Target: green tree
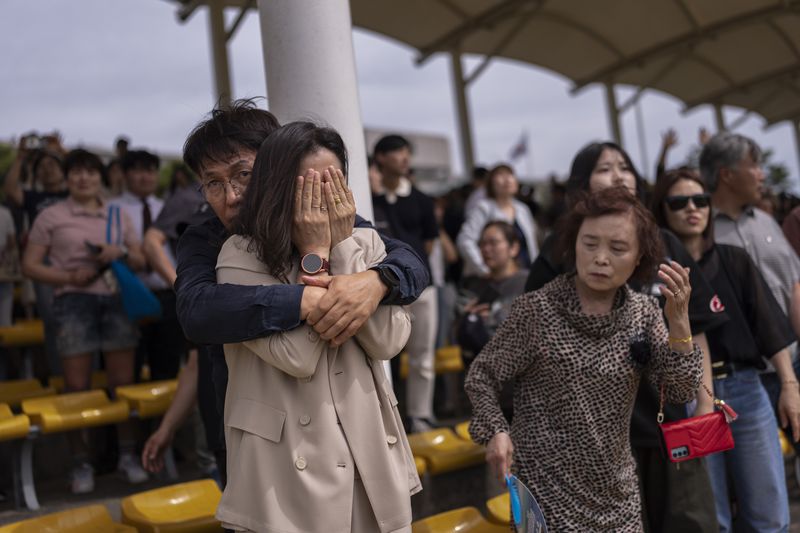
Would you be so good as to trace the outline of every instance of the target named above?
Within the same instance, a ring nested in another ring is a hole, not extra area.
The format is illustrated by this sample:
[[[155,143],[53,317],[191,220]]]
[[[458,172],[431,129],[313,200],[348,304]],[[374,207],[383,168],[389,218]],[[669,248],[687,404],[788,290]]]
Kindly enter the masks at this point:
[[[792,185],[789,179],[789,170],[784,162],[777,162],[773,161],[774,153],[773,149],[768,149],[763,152],[762,159],[762,163],[765,174],[765,184],[772,192],[777,194],[788,191]]]

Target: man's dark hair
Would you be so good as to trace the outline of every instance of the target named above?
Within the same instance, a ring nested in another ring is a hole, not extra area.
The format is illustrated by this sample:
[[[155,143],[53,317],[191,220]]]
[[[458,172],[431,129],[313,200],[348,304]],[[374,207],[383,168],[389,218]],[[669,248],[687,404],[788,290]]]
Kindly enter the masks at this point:
[[[207,119],[198,124],[189,135],[183,147],[183,159],[196,175],[202,176],[202,167],[211,162],[224,162],[243,150],[257,152],[262,143],[269,135],[280,127],[278,120],[268,111],[257,108],[254,99],[239,99],[227,106],[219,106],[214,108]]]
[[[487,178],[489,174],[489,170],[485,167],[481,166],[477,166],[473,168],[472,177],[472,181],[479,182],[484,182]]]
[[[300,167],[302,159],[322,149],[330,150],[340,161],[343,174],[347,176],[348,161],[346,148],[341,137],[335,130],[308,122],[292,122],[278,129],[267,137],[258,151],[253,170],[234,228],[234,232],[252,238],[251,244],[260,261],[264,263],[271,275],[285,281],[293,252],[291,236],[296,178],[303,171]]]
[[[412,151],[412,144],[405,138],[396,134],[392,134],[383,137],[376,142],[373,152],[374,155],[387,153],[406,148]]]
[[[151,170],[157,170],[160,165],[160,160],[158,156],[145,150],[128,150],[122,158],[121,163],[123,171],[127,172],[134,169]]]
[[[63,166],[65,175],[74,169],[83,169],[91,171],[96,171],[100,173],[101,177],[105,175],[105,166],[97,155],[84,149],[74,149],[67,154],[64,159]]]

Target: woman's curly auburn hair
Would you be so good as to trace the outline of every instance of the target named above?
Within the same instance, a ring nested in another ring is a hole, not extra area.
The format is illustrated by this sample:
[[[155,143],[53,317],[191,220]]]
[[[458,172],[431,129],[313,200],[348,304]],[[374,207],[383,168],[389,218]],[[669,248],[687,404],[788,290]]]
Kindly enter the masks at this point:
[[[664,250],[659,228],[651,212],[634,196],[625,187],[612,187],[595,192],[580,195],[571,211],[564,216],[557,232],[558,238],[556,250],[557,257],[561,257],[569,268],[574,270],[576,241],[581,227],[585,220],[613,214],[631,214],[635,224],[640,256],[640,260],[629,281],[648,282],[655,276],[658,265],[664,259]]]

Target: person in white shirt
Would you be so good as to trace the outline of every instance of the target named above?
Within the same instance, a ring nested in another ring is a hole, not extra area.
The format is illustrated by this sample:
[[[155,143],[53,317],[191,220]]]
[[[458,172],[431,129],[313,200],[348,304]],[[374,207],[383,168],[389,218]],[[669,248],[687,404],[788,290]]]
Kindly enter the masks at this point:
[[[174,379],[177,375],[181,361],[186,355],[186,341],[177,319],[175,308],[175,295],[170,285],[157,273],[149,268],[139,274],[141,280],[158,298],[162,307],[162,316],[159,320],[140,325],[141,336],[136,355],[136,375],[138,376],[145,362],[149,365],[151,380]],[[165,203],[155,195],[158,184],[158,170],[160,162],[158,156],[144,150],[128,150],[122,159],[122,166],[125,176],[126,191],[111,201],[129,216],[140,239],[160,214]],[[172,251],[165,245],[165,253],[172,258]]]

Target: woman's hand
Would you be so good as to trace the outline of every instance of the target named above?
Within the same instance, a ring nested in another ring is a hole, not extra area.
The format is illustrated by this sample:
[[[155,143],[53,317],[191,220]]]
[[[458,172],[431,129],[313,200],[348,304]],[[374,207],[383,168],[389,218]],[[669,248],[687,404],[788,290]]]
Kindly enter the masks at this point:
[[[322,190],[322,183],[320,173],[310,168],[304,176],[298,176],[296,181],[295,198],[292,229],[292,241],[302,256],[311,253],[315,253],[326,259],[329,258],[331,243],[331,231],[327,208],[323,203]]]
[[[351,235],[355,221],[356,209],[353,193],[347,185],[343,172],[330,165],[323,173],[323,185],[330,223],[331,241],[331,248]]]
[[[691,333],[688,314],[688,308],[691,292],[691,286],[689,280],[689,270],[681,266],[676,261],[671,261],[669,265],[662,263],[659,268],[658,276],[665,285],[660,287],[661,294],[666,298],[665,312],[669,326],[671,337],[681,338],[691,337]]]
[[[487,446],[486,459],[495,474],[502,483],[507,475],[511,473],[510,469],[513,462],[513,445],[510,436],[505,432],[500,431],[489,442]]]
[[[779,398],[778,409],[781,426],[783,428],[791,427],[794,442],[800,441],[800,390],[796,381],[794,383],[783,383]]]
[[[89,285],[97,276],[97,271],[94,269],[84,267],[80,267],[76,269],[68,272],[68,284],[75,286],[81,287]]]
[[[164,466],[164,454],[167,448],[170,446],[173,439],[171,433],[160,426],[157,431],[150,436],[144,446],[141,459],[145,470],[152,473],[156,473],[162,470]]]
[[[101,250],[93,257],[102,264],[107,264],[112,262],[125,256],[125,253],[121,247],[117,245],[105,244],[98,244],[97,247]]]
[[[491,304],[487,303],[478,303],[478,299],[474,299],[464,307],[465,313],[472,313],[477,315],[484,319],[489,317],[491,308]]]

